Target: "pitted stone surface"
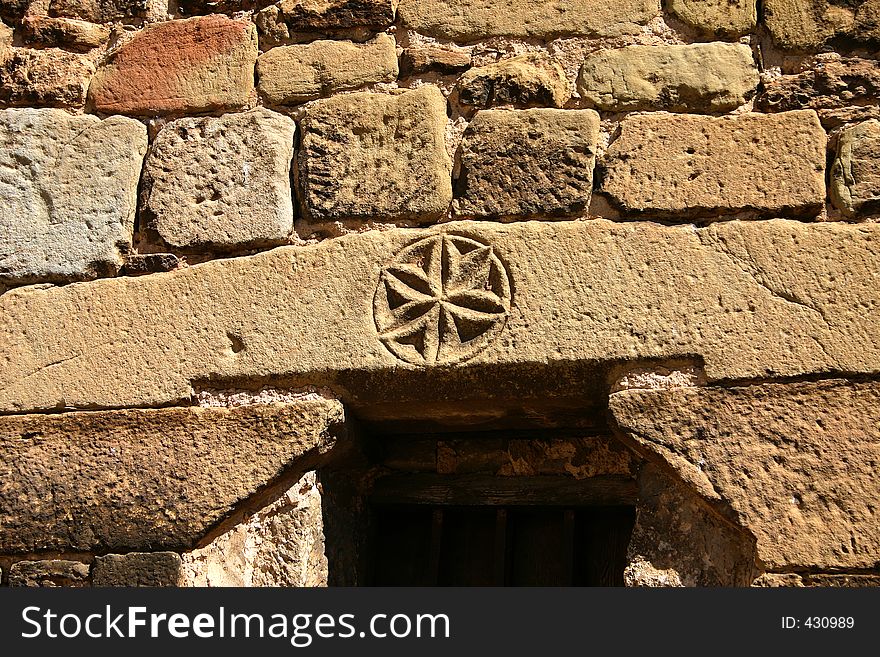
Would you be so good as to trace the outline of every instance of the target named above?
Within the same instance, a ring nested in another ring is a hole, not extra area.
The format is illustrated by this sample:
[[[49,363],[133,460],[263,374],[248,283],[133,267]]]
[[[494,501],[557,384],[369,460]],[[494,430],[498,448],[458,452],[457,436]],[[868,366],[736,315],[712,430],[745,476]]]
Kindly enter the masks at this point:
[[[260,27],[262,33],[268,35],[274,40],[280,41],[297,32],[307,32],[365,27],[383,29],[394,22],[394,0],[281,0],[271,6],[267,7],[255,15],[255,21]],[[230,2],[230,9],[235,9],[239,2]]]
[[[176,248],[208,247],[222,250],[286,242],[293,226],[293,210],[290,180],[296,124],[287,117],[265,109],[259,109],[251,112],[226,114],[220,117],[178,119],[167,124],[155,138],[144,168],[141,225],[156,232],[165,243]]]
[[[75,19],[46,17],[47,16],[27,17],[22,23],[23,40],[28,43],[38,43],[53,46],[63,46],[79,51],[87,51],[103,44],[108,40],[110,33],[109,27]]]
[[[89,88],[89,99],[98,112],[144,115],[203,111],[226,108],[238,108],[249,104],[254,88],[254,67],[257,56],[257,30],[251,22],[234,20],[217,15],[180,20],[174,20],[150,25],[110,54],[107,60],[94,77]]]
[[[95,558],[93,577],[93,585],[97,587],[172,587],[177,586],[181,576],[182,559],[177,553],[165,551],[121,554],[109,554]]]
[[[610,407],[615,420],[639,448],[665,461],[705,497],[728,506],[737,522],[756,537],[758,556],[768,569],[797,568],[873,568],[880,553],[880,528],[876,521],[876,502],[880,497],[880,482],[875,475],[880,452],[880,384],[833,380],[815,383],[771,384],[731,388],[684,388],[660,391],[627,391],[611,394]]]
[[[387,34],[380,34],[370,42],[363,44],[341,41],[320,40],[304,45],[278,46],[261,55],[257,61],[258,88],[271,104],[297,104],[339,91],[352,90],[370,84],[395,80],[398,73],[398,63],[394,38]]]
[[[295,463],[314,466],[334,444],[344,418],[341,403],[325,400],[312,400],[285,404],[259,405],[231,409],[213,408],[185,408],[9,416],[0,418],[0,548],[5,553],[51,550],[83,551],[189,549],[208,531],[247,500],[277,480]]]
[[[9,48],[4,58],[0,49],[0,102],[15,106],[21,105],[52,106],[78,108],[85,104],[88,87],[95,70],[95,64],[85,56],[56,48],[35,49],[29,48]]]
[[[880,37],[880,0],[763,0],[763,18],[776,44],[783,48],[798,50],[816,50],[833,37],[842,37],[871,42],[876,42]]]
[[[735,36],[747,33],[756,27],[757,17],[757,0],[667,0],[667,6],[670,11],[684,22],[708,34]]]
[[[131,245],[141,164],[147,147],[146,128],[136,120],[116,116],[104,120],[88,115],[74,116],[59,109],[23,109],[0,110],[0,284],[12,285],[47,281],[64,282],[114,274],[122,263],[122,252]]]
[[[676,111],[721,112],[733,109],[744,104],[754,91],[759,80],[751,49],[745,44],[706,43],[681,46],[629,46],[619,49],[601,50],[588,55],[580,71],[577,85],[579,94],[592,106],[600,109],[618,111],[647,109]]]
[[[532,109],[528,110],[489,110],[478,112],[465,131],[461,146],[461,169],[456,186],[455,212],[461,217],[518,218],[573,215],[583,211],[588,207],[592,191],[594,163],[599,130],[599,115],[591,110]]]
[[[49,16],[83,19],[95,23],[105,23],[113,21],[130,21],[139,19],[162,20],[168,15],[168,0],[49,0]]]
[[[50,560],[20,561],[12,565],[9,572],[9,585],[13,587],[83,587],[89,585],[90,569],[88,564],[76,561],[57,559]]]
[[[473,41],[495,36],[532,37],[543,39],[565,36],[615,36],[638,33],[643,26],[660,13],[659,0],[562,0],[552,3],[536,0],[401,0],[397,11],[403,24],[421,33],[457,41]]]
[[[842,211],[851,216],[863,211],[870,212],[880,208],[880,120],[871,120],[846,129],[839,136],[837,155],[831,169],[831,195],[834,202]]]
[[[446,101],[436,87],[422,87],[396,96],[383,94],[357,93],[323,100],[308,109],[300,124],[302,140],[297,159],[299,187],[304,216],[311,220],[374,219],[378,220],[411,219],[423,222],[436,220],[445,214],[451,201],[451,162],[445,148]]]
[[[536,106],[563,107],[570,95],[565,73],[560,64],[543,54],[529,53],[500,61],[486,66],[469,69],[462,75],[457,84],[459,100],[463,105],[484,108],[505,105],[523,108]]]
[[[303,247],[281,247],[258,255],[210,262],[148,277],[111,279],[53,289],[15,288],[0,297],[0,410],[17,412],[66,408],[158,405],[190,399],[193,385],[273,377],[295,385],[332,386],[350,403],[366,404],[478,399],[481,403],[522,394],[524,371],[531,386],[578,385],[565,377],[576,374],[580,385],[619,360],[702,356],[708,381],[842,372],[880,374],[880,343],[876,330],[880,293],[875,278],[880,266],[880,224],[806,223],[780,220],[719,222],[703,228],[594,220],[585,222],[456,222],[443,225],[443,231],[488,245],[510,273],[514,303],[501,334],[463,365],[427,368],[404,364],[382,344],[374,319],[373,301],[382,272],[403,248],[441,229],[396,229],[353,234]]]
[[[626,211],[649,212],[665,216],[708,216],[750,210],[765,213],[792,215],[808,215],[818,212],[825,200],[826,135],[814,111],[805,110],[769,115],[752,113],[720,118],[678,114],[656,113],[631,116],[622,121],[620,134],[607,150],[603,163],[605,170],[601,189]]]

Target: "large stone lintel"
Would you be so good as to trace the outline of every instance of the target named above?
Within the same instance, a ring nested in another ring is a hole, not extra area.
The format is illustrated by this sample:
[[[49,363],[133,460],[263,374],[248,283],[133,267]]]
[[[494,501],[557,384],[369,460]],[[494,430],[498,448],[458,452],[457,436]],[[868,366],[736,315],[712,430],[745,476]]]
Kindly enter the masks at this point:
[[[276,483],[283,485],[287,475],[315,466],[334,445],[344,420],[340,402],[315,398],[286,404],[256,405],[230,409],[199,407],[14,416],[0,417],[0,553],[29,553],[47,551],[80,551],[189,549],[210,530],[252,499],[258,506]]]
[[[391,412],[427,402],[457,406],[476,399],[485,411],[491,401],[579,392],[619,361],[692,357],[704,361],[708,381],[839,372],[873,374],[880,372],[880,343],[876,331],[880,292],[875,279],[880,266],[880,226],[785,221],[727,222],[700,227],[599,221],[501,224],[458,222],[431,229],[395,229],[350,235],[303,247],[282,247],[250,257],[216,261],[146,277],[109,279],[54,288],[19,288],[0,297],[0,412],[167,405],[190,399],[195,386],[225,387],[239,382],[323,386],[359,409],[383,404]],[[403,276],[396,289],[417,299],[416,265],[425,281],[436,275],[463,294],[455,327],[436,302],[403,308],[389,277]],[[429,254],[442,247],[455,269],[431,269]]]

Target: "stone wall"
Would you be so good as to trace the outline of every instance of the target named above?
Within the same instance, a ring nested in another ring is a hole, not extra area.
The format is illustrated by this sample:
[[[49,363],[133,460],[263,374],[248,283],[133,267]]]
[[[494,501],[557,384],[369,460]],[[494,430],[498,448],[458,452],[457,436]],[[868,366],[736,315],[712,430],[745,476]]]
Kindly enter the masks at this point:
[[[317,585],[360,582],[370,494],[389,471],[453,476],[463,469],[493,476],[590,480],[615,474],[639,493],[625,579],[629,585],[858,586],[880,583],[880,338],[880,2],[843,0],[398,0],[0,0],[0,582],[11,585]]]

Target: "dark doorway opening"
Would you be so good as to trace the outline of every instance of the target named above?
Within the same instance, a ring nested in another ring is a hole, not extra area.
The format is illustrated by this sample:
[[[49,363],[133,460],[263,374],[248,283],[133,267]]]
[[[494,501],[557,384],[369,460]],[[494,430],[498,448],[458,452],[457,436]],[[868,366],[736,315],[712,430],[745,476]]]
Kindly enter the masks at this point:
[[[623,586],[627,550],[635,520],[635,507],[624,505],[590,506],[459,506],[380,503],[372,505],[373,522],[370,584],[379,586]]]

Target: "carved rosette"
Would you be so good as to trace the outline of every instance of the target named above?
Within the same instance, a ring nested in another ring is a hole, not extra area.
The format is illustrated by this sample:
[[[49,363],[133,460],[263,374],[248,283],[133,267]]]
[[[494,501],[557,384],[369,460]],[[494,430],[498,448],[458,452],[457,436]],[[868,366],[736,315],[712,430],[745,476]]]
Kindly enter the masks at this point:
[[[490,246],[460,235],[440,234],[419,240],[401,250],[382,272],[374,300],[374,317],[380,340],[391,353],[407,363],[422,366],[446,365],[466,361],[482,351],[504,328],[511,306],[511,288],[507,270]]]

